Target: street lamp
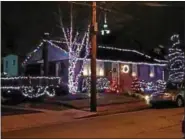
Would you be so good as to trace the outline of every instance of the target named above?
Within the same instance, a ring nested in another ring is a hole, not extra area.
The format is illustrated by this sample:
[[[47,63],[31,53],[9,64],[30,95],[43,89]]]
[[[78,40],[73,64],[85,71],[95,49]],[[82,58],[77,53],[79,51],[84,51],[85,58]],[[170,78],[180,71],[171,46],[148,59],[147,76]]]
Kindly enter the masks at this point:
[[[110,29],[108,27],[107,21],[106,12],[104,16],[104,20],[103,29],[101,31],[101,35],[104,35],[102,36],[110,34]]]

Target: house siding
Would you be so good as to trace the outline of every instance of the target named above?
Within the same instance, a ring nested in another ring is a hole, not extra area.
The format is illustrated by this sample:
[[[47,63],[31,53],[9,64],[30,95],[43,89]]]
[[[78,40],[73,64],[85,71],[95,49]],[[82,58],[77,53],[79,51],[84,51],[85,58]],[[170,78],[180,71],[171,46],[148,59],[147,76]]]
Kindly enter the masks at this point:
[[[9,55],[3,58],[3,63],[4,67],[3,68],[3,72],[5,72],[9,75],[7,76],[17,76],[18,74],[18,56],[14,55]]]

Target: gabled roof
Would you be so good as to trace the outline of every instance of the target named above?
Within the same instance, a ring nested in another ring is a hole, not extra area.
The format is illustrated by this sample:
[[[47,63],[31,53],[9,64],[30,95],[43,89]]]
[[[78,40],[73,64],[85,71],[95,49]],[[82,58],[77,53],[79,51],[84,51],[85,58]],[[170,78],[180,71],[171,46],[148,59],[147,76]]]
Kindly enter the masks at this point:
[[[58,46],[52,43],[51,42],[48,46],[48,60],[49,62],[63,60],[68,59],[68,53],[64,50],[62,49]],[[41,43],[35,50],[30,53],[28,57],[27,57],[23,63],[23,65],[25,64],[29,64],[36,63],[42,60],[43,58],[42,59],[43,48],[43,44]]]
[[[103,59],[118,60],[122,61],[139,62],[156,63],[165,63],[167,62],[163,59],[160,59],[154,58],[146,54],[140,52],[136,50],[126,49],[124,49],[111,47],[106,46],[108,47],[99,46],[97,50],[97,55],[98,59]]]
[[[105,46],[107,47],[102,46],[98,46],[97,53],[97,59],[104,60],[111,60],[120,61],[137,62],[156,63],[165,63],[167,62],[163,59],[157,59],[150,56],[146,54],[140,52],[136,50],[127,49],[123,49],[112,47]],[[48,46],[48,58],[50,62],[52,61],[56,61],[68,59],[67,45],[66,44],[64,41],[60,42],[61,41],[49,41],[50,44]],[[40,61],[42,61],[42,45],[41,45],[31,53],[25,61],[24,63],[30,64],[32,63],[36,63]]]

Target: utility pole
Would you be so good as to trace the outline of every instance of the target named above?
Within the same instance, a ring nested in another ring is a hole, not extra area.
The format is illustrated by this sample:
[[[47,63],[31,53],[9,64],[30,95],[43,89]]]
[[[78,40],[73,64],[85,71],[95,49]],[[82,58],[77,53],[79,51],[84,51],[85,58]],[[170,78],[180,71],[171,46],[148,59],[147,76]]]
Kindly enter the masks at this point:
[[[96,84],[96,59],[97,43],[96,36],[97,30],[96,13],[96,2],[92,2],[92,13],[91,30],[91,87],[90,108],[91,112],[96,112],[97,110],[97,98],[95,97],[97,97],[96,93],[97,95]]]
[[[44,72],[44,76],[48,76],[49,63],[48,60],[48,45],[47,41],[49,38],[49,33],[44,33],[43,42],[43,53],[42,54],[43,58],[43,62],[44,66],[43,64]]]

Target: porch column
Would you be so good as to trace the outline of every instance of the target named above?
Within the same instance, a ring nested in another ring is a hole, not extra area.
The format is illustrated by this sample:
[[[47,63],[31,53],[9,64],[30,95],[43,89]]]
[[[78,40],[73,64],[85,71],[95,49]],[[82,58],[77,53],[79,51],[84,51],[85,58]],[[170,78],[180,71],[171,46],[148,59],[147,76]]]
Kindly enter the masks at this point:
[[[57,76],[59,76],[60,68],[60,62],[56,62],[55,65],[55,76],[59,77]]]
[[[117,70],[118,68],[117,72],[118,76],[117,74],[118,78],[118,87],[120,84],[120,65],[121,64],[117,63]]]

